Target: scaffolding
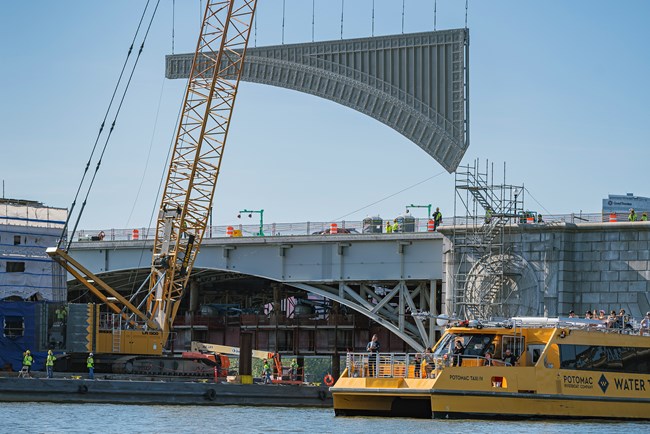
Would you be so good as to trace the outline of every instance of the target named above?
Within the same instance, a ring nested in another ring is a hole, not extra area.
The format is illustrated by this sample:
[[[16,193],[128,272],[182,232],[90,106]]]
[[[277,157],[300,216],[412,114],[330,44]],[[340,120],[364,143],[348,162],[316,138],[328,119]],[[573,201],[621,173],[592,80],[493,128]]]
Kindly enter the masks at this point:
[[[454,216],[452,238],[453,290],[451,297],[451,313],[459,317],[481,319],[507,316],[512,313],[509,308],[509,298],[516,296],[517,287],[508,283],[517,280],[512,274],[523,268],[521,264],[515,263],[520,259],[511,253],[512,245],[506,242],[508,227],[513,223],[520,223],[522,219],[532,218],[524,208],[524,187],[506,184],[506,165],[503,166],[503,183],[494,183],[494,165],[490,166],[486,160],[484,172],[479,166],[479,161],[475,160],[471,165],[460,166],[455,173],[455,185]]]

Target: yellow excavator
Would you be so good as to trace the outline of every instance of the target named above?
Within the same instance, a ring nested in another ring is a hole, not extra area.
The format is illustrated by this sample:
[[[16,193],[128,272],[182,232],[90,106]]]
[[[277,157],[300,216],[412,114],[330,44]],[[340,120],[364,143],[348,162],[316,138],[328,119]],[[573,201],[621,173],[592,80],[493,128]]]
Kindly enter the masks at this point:
[[[206,4],[204,16],[185,95],[181,119],[178,127],[158,216],[147,295],[137,300],[129,300],[69,255],[67,251],[56,247],[48,248],[47,253],[90,291],[102,304],[87,306],[87,340],[84,351],[95,353],[96,365],[111,364],[114,371],[139,372],[146,367],[150,373],[155,373],[157,369],[187,371],[187,359],[165,361],[161,356],[168,341],[184,290],[187,286],[206,229],[241,75],[257,0],[208,0]]]

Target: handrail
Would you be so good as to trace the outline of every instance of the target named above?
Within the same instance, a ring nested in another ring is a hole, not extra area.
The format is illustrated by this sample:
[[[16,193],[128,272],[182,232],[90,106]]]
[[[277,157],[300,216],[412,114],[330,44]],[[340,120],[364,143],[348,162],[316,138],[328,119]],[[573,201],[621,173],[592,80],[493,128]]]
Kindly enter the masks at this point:
[[[270,236],[326,235],[331,223],[337,223],[340,234],[349,231],[354,234],[375,234],[380,232],[364,232],[364,221],[347,221],[343,220],[335,222],[299,222],[267,223],[263,225],[263,233]],[[121,241],[134,239],[134,229],[137,230],[137,240],[152,240],[155,235],[155,228],[134,227],[126,229],[121,228],[86,229],[79,231],[76,241],[100,241],[95,238],[102,232],[106,241]],[[545,225],[551,225],[561,223],[597,223],[608,222],[610,215],[602,213],[572,213],[570,214],[544,215],[544,223],[525,223],[513,222],[509,224],[528,224],[532,226]],[[205,238],[217,238],[228,237],[229,229],[238,229],[244,237],[258,236],[260,229],[259,224],[232,224],[210,226],[205,229]],[[470,219],[464,216],[461,217],[446,217],[440,227],[451,227],[454,220],[457,225],[463,225],[470,224],[475,220],[482,224],[484,217],[480,215]],[[415,218],[411,232],[428,232],[428,218]],[[627,216],[619,215],[617,220],[627,222]],[[384,221],[393,221],[388,219]]]

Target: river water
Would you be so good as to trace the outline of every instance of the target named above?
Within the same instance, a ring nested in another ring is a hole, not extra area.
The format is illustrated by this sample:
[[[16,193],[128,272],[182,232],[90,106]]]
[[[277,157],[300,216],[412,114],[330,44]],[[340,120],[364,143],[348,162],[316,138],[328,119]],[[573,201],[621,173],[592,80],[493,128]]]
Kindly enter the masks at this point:
[[[0,405],[0,433],[7,433],[137,433],[267,433],[396,433],[441,432],[446,434],[491,433],[606,433],[621,432],[627,434],[646,433],[650,431],[650,423],[638,422],[580,421],[526,421],[510,422],[492,421],[400,419],[357,417],[335,417],[333,410],[313,409],[301,409],[231,406],[216,407],[192,406],[152,406],[97,404],[5,403]]]

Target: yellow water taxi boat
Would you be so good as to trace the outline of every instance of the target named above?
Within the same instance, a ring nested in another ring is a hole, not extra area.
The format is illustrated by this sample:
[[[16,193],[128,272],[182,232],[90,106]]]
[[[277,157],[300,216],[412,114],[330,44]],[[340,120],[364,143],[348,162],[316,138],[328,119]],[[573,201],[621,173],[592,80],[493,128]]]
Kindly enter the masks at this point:
[[[608,328],[599,321],[550,318],[515,318],[505,321],[448,328],[429,354],[348,353],[345,371],[331,389],[336,415],[367,415],[448,418],[575,418],[650,419],[650,336],[643,336],[631,329]]]

